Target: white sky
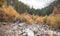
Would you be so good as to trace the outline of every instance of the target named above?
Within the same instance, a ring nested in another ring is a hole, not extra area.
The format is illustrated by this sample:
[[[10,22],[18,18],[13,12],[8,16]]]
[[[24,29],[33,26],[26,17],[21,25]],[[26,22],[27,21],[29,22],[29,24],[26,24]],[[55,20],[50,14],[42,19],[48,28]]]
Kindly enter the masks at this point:
[[[56,0],[18,0],[21,1],[26,4],[30,6],[30,7],[34,6],[32,7],[36,9],[38,8],[39,9],[43,8],[47,6],[52,2]]]

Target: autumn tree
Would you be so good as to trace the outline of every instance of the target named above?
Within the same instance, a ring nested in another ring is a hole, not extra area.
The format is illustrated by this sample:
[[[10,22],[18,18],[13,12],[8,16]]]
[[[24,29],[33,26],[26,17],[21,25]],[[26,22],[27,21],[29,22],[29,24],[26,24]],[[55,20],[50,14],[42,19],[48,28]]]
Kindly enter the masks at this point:
[[[53,14],[57,14],[58,12],[58,7],[56,5],[53,10]]]
[[[5,4],[5,0],[0,0],[0,7],[3,7],[1,6]]]

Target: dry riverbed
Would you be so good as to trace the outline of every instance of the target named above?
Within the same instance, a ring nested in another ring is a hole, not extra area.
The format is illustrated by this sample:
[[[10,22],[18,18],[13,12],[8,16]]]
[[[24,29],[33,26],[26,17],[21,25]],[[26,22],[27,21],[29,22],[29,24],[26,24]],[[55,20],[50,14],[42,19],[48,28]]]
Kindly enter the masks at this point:
[[[32,24],[20,23],[14,23],[16,24],[10,23],[0,23],[1,24],[3,25],[0,25],[0,36],[60,36],[60,32],[56,31],[52,28],[49,26],[42,24]],[[6,24],[10,24],[11,25],[6,25]]]

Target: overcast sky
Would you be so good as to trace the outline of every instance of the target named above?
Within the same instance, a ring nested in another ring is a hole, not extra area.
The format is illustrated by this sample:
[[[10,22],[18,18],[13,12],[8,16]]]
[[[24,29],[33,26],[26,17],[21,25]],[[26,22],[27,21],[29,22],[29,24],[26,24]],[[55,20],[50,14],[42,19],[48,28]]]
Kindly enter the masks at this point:
[[[24,3],[25,4],[29,5],[30,7],[34,6],[32,7],[36,9],[38,8],[39,9],[43,8],[47,6],[52,2],[55,0],[18,0]]]

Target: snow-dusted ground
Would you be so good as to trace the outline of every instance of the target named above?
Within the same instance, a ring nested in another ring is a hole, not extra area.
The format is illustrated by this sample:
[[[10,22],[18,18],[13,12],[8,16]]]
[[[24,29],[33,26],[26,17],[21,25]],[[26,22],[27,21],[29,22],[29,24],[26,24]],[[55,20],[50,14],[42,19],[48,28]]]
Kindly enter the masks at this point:
[[[60,32],[54,31],[53,28],[52,28],[49,26],[42,24],[34,24],[30,25],[25,23],[21,23],[17,24],[13,24],[0,27],[0,36],[60,36]]]

